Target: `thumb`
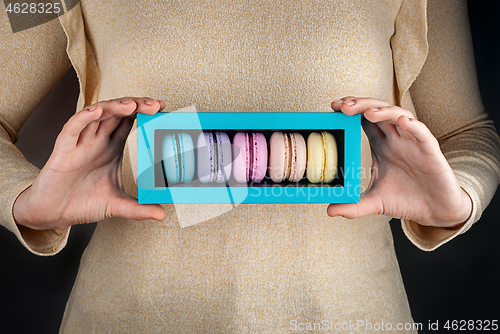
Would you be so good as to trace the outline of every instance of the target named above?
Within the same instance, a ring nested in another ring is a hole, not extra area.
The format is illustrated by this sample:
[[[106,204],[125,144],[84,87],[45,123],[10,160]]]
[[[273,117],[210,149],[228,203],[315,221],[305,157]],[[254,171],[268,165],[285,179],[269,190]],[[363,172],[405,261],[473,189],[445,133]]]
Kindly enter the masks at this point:
[[[165,217],[165,211],[161,205],[155,204],[139,204],[136,199],[131,196],[124,196],[117,200],[111,207],[111,216],[116,217],[120,217],[128,219],[137,220],[153,219],[158,221],[162,221]]]
[[[383,206],[379,199],[371,193],[367,193],[361,196],[360,202],[356,203],[342,204],[330,204],[327,209],[328,215],[332,217],[341,216],[349,219],[353,219],[367,216],[375,214],[383,214]]]

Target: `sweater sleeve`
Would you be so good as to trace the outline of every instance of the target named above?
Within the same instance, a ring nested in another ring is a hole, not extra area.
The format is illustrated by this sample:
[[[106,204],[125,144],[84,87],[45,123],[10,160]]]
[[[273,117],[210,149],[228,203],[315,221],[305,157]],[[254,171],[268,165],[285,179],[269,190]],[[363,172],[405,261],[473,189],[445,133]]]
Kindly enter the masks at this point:
[[[58,19],[28,29],[13,33],[4,7],[0,14],[0,63],[2,67],[0,74],[0,100],[2,108],[0,108],[0,224],[15,234],[23,245],[30,251],[39,255],[52,255],[64,248],[70,229],[58,230],[37,231],[17,225],[13,217],[13,205],[19,194],[32,184],[38,173],[38,169],[27,161],[14,145],[18,137],[18,131],[34,109],[42,102],[45,97],[54,87],[69,67],[70,62],[66,53],[66,36]]]
[[[484,109],[478,89],[472,45],[467,12],[466,1],[451,1],[429,0],[427,6],[428,34],[428,55],[420,73],[411,87],[410,92],[418,119],[425,123],[438,140],[442,151],[452,168],[461,186],[472,199],[473,211],[466,223],[460,229],[450,229],[424,226],[412,221],[402,221],[403,230],[409,239],[419,248],[428,251],[433,250],[467,230],[477,221],[495,193],[500,177],[500,141],[493,124]]]

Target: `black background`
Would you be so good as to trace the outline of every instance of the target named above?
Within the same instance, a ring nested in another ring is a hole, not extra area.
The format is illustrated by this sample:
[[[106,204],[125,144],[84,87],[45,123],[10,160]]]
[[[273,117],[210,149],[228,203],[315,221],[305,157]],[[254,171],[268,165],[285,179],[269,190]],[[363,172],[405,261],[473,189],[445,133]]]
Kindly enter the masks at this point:
[[[500,227],[498,223],[500,211],[500,195],[497,194],[479,222],[466,233],[432,252],[427,253],[419,250],[409,242],[402,232],[399,221],[395,220],[391,222],[398,259],[415,322],[423,323],[425,329],[420,333],[437,333],[426,330],[428,323],[439,321],[441,328],[438,333],[447,332],[441,327],[446,320],[500,320]],[[57,333],[67,299],[76,276],[80,258],[94,230],[94,224],[73,227],[68,244],[56,257],[37,257],[22,247],[13,234],[4,229],[0,229],[0,333]],[[500,123],[498,100],[500,90],[500,29],[498,23],[500,11],[500,1],[472,1],[468,2],[480,88],[486,109],[498,127]],[[40,138],[44,138],[45,142],[53,143],[64,122],[73,113],[78,93],[78,84],[74,72],[71,68],[54,91],[35,112],[21,131],[18,146],[33,163],[41,166],[50,153],[52,145],[40,145]],[[56,110],[51,117],[47,122],[46,110]],[[64,115],[59,110],[66,110]]]

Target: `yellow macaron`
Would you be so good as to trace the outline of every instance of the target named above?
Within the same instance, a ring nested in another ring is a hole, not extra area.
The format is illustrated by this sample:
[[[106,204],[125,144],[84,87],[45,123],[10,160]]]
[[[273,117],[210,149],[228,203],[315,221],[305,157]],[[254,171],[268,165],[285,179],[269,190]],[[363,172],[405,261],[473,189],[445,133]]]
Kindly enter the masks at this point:
[[[306,176],[310,183],[329,183],[334,180],[337,172],[337,161],[338,157],[336,140],[331,133],[324,131],[320,133],[314,131],[308,136],[307,143],[307,161]]]

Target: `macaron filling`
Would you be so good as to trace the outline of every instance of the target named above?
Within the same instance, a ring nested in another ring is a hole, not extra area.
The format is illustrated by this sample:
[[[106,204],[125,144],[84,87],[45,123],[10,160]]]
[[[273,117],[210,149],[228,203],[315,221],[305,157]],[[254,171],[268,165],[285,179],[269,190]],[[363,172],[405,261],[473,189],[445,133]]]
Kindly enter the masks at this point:
[[[217,146],[214,140],[214,136],[212,132],[207,132],[206,135],[205,139],[208,139],[209,156],[210,170],[207,179],[208,182],[212,182],[215,180],[215,176],[217,163],[217,155],[213,153],[216,152],[216,148]]]
[[[290,145],[289,146],[289,170],[287,170],[287,174],[286,178],[287,178],[291,181],[295,181],[297,174],[297,151],[296,153],[297,148],[296,137],[294,133],[291,133],[289,136]]]
[[[213,131],[204,131],[198,136],[197,147],[197,151],[198,177],[200,182],[205,183],[210,183],[215,182],[220,183],[224,183],[228,181],[230,177],[232,168],[232,149],[230,140],[228,136],[225,132]]]
[[[249,170],[250,172],[248,180],[252,181],[255,180],[255,177],[257,173],[257,165],[255,159],[257,158],[258,154],[258,150],[256,137],[257,135],[256,133],[252,133],[251,136],[247,136],[249,137],[249,146],[250,144],[249,155],[250,166]]]
[[[169,134],[164,137],[162,145],[163,157],[162,163],[165,177],[168,183],[176,184],[177,183],[187,183],[191,182],[194,175],[194,162],[195,164],[193,145],[190,135],[186,133],[181,133],[177,134]]]
[[[328,150],[327,137],[327,133],[325,132],[321,132],[321,136],[323,145],[322,154],[321,173],[320,178],[320,182],[322,182],[326,181],[326,164],[328,160]]]
[[[251,147],[249,151],[251,151],[251,161],[250,159],[251,166],[250,171],[251,169],[250,181],[261,182],[264,178],[267,170],[268,162],[268,158],[267,143],[265,138],[262,133],[254,132],[251,136]]]
[[[307,149],[303,136],[299,133],[285,133],[278,131],[272,134],[270,140],[269,171],[269,175],[274,183],[280,183],[287,180],[291,182],[299,182],[302,178],[306,169]]]
[[[247,148],[248,149],[245,156],[245,165],[246,181],[247,183],[250,179],[251,175],[251,163],[253,160],[253,152],[251,144],[253,142],[251,137],[247,134],[249,133],[244,133],[245,143],[245,148]]]
[[[337,170],[337,145],[334,136],[328,132],[324,131],[320,133],[314,131],[308,136],[307,145],[307,178],[312,183],[331,183],[335,178]]]
[[[178,171],[178,181],[179,179],[182,184],[184,182],[185,168],[182,157],[182,152],[184,152],[184,147],[181,139],[179,134],[179,136],[178,140],[174,140],[176,147],[176,166],[179,166]]]
[[[172,156],[174,160],[174,164],[173,165],[175,169],[175,179],[170,179],[169,181],[173,183],[175,183],[179,182],[180,178],[180,172],[179,165],[180,167],[179,160],[180,162],[179,146],[177,142],[175,134],[171,134],[170,136],[173,153]]]
[[[224,146],[223,133],[219,132],[215,132],[215,136],[216,142],[214,146],[215,151],[214,156],[216,159],[215,166],[217,166],[217,170],[214,176],[216,175],[216,183],[223,183],[227,181],[228,177],[226,174],[226,164],[231,163],[231,157],[227,157],[228,161],[227,162],[225,158],[223,144]]]
[[[289,175],[290,171],[289,165],[291,161],[290,157],[291,157],[289,138],[287,134],[283,132],[284,146],[284,153],[285,151],[284,158],[284,164],[282,181],[287,179]]]
[[[194,176],[194,167],[195,163],[193,142],[191,136],[186,133],[179,133],[178,136],[178,150],[180,165],[180,181],[183,183],[187,183],[191,182]]]

